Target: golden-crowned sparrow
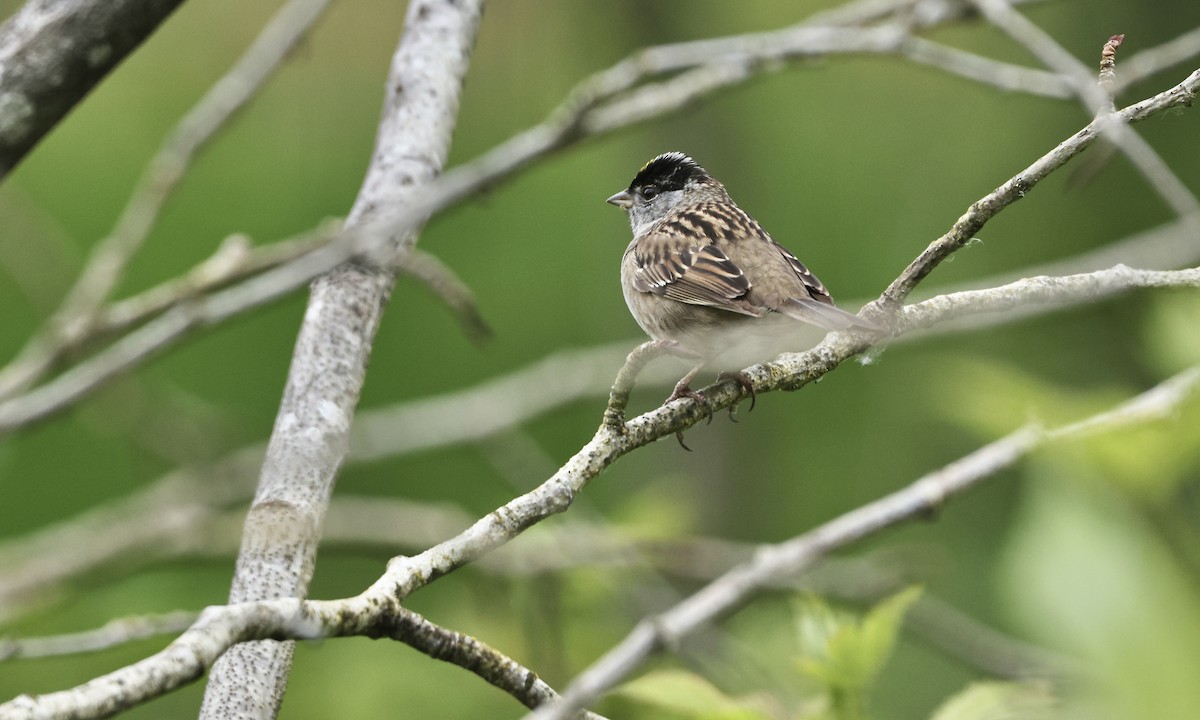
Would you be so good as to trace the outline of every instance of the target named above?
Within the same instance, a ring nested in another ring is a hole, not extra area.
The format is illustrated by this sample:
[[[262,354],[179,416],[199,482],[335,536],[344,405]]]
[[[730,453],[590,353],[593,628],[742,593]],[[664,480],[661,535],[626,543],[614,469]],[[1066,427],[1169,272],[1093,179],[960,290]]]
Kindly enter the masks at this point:
[[[679,381],[666,402],[687,396],[706,405],[708,401],[688,386],[705,363],[759,335],[780,333],[779,325],[770,323],[771,317],[796,319],[831,331],[856,327],[878,329],[874,323],[837,308],[826,287],[793,254],[773,240],[762,226],[737,206],[724,187],[691,158],[677,151],[659,155],[640,169],[627,189],[606,200],[628,211],[634,237],[626,249],[620,270],[624,297],[635,320],[655,341],[700,358],[701,362]],[[733,376],[753,396],[753,390],[744,377]]]

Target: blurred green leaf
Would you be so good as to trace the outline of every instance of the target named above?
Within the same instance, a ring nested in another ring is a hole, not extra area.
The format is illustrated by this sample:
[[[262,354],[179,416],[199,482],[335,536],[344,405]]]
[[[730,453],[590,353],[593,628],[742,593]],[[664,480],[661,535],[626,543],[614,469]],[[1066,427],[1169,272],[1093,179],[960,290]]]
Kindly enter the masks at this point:
[[[890,657],[895,645],[905,614],[921,594],[921,588],[916,585],[899,592],[877,604],[863,619],[859,628],[856,648],[848,648],[859,658],[860,666],[864,673],[864,680],[869,680],[874,677]]]
[[[1054,720],[1061,717],[1058,708],[1058,701],[1048,685],[1039,683],[982,682],[973,684],[950,698],[938,708],[931,720]]]
[[[844,614],[838,614],[816,597],[805,598],[798,607],[797,630],[802,654],[797,663],[801,672],[821,682],[830,696],[832,717],[848,720],[866,717],[866,700],[869,687],[892,653],[905,613],[920,594],[920,587],[910,587],[880,602],[859,620]]]
[[[1200,363],[1200,334],[1195,331],[1200,325],[1200,293],[1181,291],[1154,295],[1142,331],[1143,341],[1148,350],[1151,361],[1165,374],[1175,373],[1189,366]]]
[[[937,368],[937,384],[942,385],[942,390],[927,396],[934,410],[955,424],[971,429],[988,439],[1008,433],[1034,420],[1050,426],[1074,421],[1107,408],[1133,393],[1123,389],[1090,387],[1083,391],[1051,383],[1015,365],[980,357],[959,356],[947,358]],[[971,398],[971,402],[963,402],[963,398]]]
[[[657,711],[656,717],[662,717],[661,713],[668,713],[672,716],[702,720],[771,720],[762,702],[751,698],[732,698],[697,674],[679,670],[662,670],[646,674],[622,686],[616,694]]]
[[[1141,517],[1128,500],[1082,474],[1083,468],[1055,456],[1043,456],[1030,463],[1028,499],[1015,521],[1007,552],[1007,569],[1002,586],[1008,597],[1008,605],[1026,633],[1038,642],[1075,653],[1099,680],[1087,686],[1088,696],[1104,711],[1090,715],[1105,718],[1191,719],[1200,705],[1200,652],[1194,638],[1200,637],[1200,598],[1193,571],[1160,534],[1164,528]]]

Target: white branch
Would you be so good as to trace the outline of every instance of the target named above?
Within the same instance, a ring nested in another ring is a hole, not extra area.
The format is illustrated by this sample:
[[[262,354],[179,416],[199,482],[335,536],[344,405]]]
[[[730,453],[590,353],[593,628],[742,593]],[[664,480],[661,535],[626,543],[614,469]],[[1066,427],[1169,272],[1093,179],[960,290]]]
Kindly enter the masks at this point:
[[[233,68],[221,78],[178,124],[144,172],[111,234],[96,246],[79,278],[54,316],[0,374],[0,398],[6,398],[36,382],[67,352],[91,332],[90,326],[98,309],[114,288],[131,259],[147,238],[161,211],[195,156],[227,121],[254,96],[325,10],[330,0],[292,0],[280,9]]]
[[[781,67],[781,62],[840,53],[895,54],[1006,89],[1062,97],[1066,90],[1057,76],[964,53],[911,35],[900,25],[860,28],[839,27],[835,23],[875,21],[897,13],[917,12],[917,27],[927,27],[961,16],[962,4],[942,0],[853,3],[835,16],[822,16],[785,30],[648,48],[580,82],[548,120],[513,137],[482,156],[445,174],[406,204],[393,203],[393,212],[347,234],[338,242],[210,296],[185,296],[161,317],[43,386],[0,402],[0,435],[40,420],[64,409],[115,377],[145,361],[199,328],[207,327],[271,302],[356,256],[375,256],[389,239],[423,222],[425,218],[513,175],[537,159],[569,145],[672,112],[707,95]],[[4,372],[10,379],[0,378],[0,397],[44,374],[61,350],[36,343]],[[638,84],[677,72],[675,76],[657,84]],[[831,25],[813,26],[817,20]]]
[[[1178,215],[1184,218],[1200,218],[1200,202],[1151,146],[1134,130],[1127,125],[1125,118],[1113,117],[1113,99],[1100,86],[1086,67],[1049,35],[1014,9],[1007,0],[970,0],[991,22],[1028,50],[1046,65],[1069,80],[1075,92],[1088,110],[1101,121],[1100,127],[1106,138],[1122,151],[1149,183]]]
[[[1103,414],[1047,432],[1035,427],[1023,428],[923,477],[903,489],[786,542],[761,548],[749,562],[739,565],[671,609],[641,624],[619,645],[579,677],[563,695],[563,702],[531,716],[542,720],[567,717],[630,674],[658,649],[672,646],[688,634],[737,607],[756,592],[804,570],[831,552],[893,525],[940,508],[945,501],[1006,468],[1045,444],[1169,416],[1200,384],[1200,368],[1192,368]],[[160,653],[72,689],[36,697],[22,696],[0,706],[0,720],[37,718],[96,717],[145,701],[195,679],[227,648],[237,642],[267,637],[306,639],[335,636],[388,634],[405,612],[399,604],[404,588],[379,582],[358,597],[332,601],[272,600],[208,608],[191,628]],[[409,566],[405,557],[391,562],[388,574]],[[465,535],[422,554],[446,552]],[[426,575],[416,585],[432,580]]]
[[[247,516],[230,596],[231,603],[285,597],[305,597],[313,573],[320,530],[336,477],[348,449],[348,438],[374,339],[395,278],[389,268],[415,244],[423,216],[383,238],[375,253],[380,265],[344,264],[314,281],[254,500]],[[426,0],[409,4],[403,35],[393,59],[372,161],[347,221],[345,233],[375,226],[382,208],[402,204],[441,172],[448,154],[462,87],[480,21],[483,0]],[[225,654],[212,669],[200,718],[275,718],[287,682],[293,649],[291,642],[242,644]]]
[[[1200,384],[1200,367],[1194,367],[1103,414],[1047,432],[1035,426],[1026,426],[916,481],[906,487],[781,544],[761,548],[753,560],[735,568],[680,603],[654,617],[644,620],[621,642],[576,678],[564,693],[562,703],[540,709],[528,716],[532,720],[552,720],[566,718],[607,691],[640,667],[656,651],[676,647],[687,635],[732,611],[775,580],[802,572],[829,553],[894,525],[939,510],[945,502],[1008,467],[1051,440],[1066,440],[1088,433],[1106,431],[1170,415]]]

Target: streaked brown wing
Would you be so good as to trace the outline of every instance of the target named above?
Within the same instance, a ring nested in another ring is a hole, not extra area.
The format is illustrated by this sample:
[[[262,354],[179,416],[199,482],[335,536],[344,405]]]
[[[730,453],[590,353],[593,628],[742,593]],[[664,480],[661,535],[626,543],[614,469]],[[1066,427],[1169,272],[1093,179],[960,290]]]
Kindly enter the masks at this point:
[[[752,316],[758,316],[763,313],[743,299],[752,285],[739,267],[716,245],[710,244],[700,247],[684,247],[678,236],[656,233],[643,238],[634,252],[635,270],[633,281],[634,288],[641,292],[657,294],[679,302],[716,307]]]
[[[826,304],[835,305],[831,295],[821,281],[800,261],[788,250],[771,239],[770,241],[784,257],[808,290],[813,299]]]

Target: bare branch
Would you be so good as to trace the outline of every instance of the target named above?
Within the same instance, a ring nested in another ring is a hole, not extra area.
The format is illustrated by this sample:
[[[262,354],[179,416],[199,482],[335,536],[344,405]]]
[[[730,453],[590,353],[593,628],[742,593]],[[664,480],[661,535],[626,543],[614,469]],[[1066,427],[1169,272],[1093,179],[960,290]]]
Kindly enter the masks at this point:
[[[229,236],[216,250],[213,255],[184,274],[137,294],[100,308],[90,325],[88,336],[76,336],[80,343],[94,342],[137,326],[175,307],[188,304],[218,289],[294,260],[330,243],[341,230],[341,220],[330,220],[298,236],[251,248],[247,237],[240,235]],[[65,351],[74,351],[76,346],[64,345]]]
[[[1200,268],[1176,271],[1137,270],[1122,265],[1107,270],[1062,277],[1032,277],[994,288],[964,291],[938,296],[904,308],[898,325],[906,331],[949,322],[964,316],[975,316],[986,313],[1008,313],[1021,310],[1027,306],[1036,308],[1059,307],[1094,301],[1131,288],[1178,287],[1200,287]]]
[[[28,2],[0,28],[0,179],[4,178],[51,128],[118,64],[156,30],[182,0],[71,0],[67,2]]]
[[[373,254],[377,264],[347,263],[319,277],[313,283],[254,500],[245,521],[241,547],[230,592],[230,602],[305,596],[314,570],[320,530],[337,475],[348,450],[348,439],[374,340],[395,279],[389,268],[415,246],[424,214],[380,238]],[[375,228],[382,208],[401,205],[436,177],[446,163],[461,92],[482,13],[482,0],[413,3],[407,8],[403,35],[393,56],[371,163],[346,221],[346,233]],[[222,718],[275,718],[291,668],[292,643],[251,643],[231,649],[213,666],[200,715],[203,720]]]
[[[939,264],[975,236],[985,223],[1005,208],[1023,197],[1039,182],[1095,142],[1101,127],[1114,117],[1122,123],[1136,122],[1168,108],[1191,104],[1200,86],[1200,70],[1196,70],[1178,85],[1155,96],[1129,106],[1103,118],[1098,118],[1063,142],[985,197],[975,202],[947,233],[927,247],[884,292],[879,303],[886,305],[897,305]]]
[[[259,89],[327,7],[328,0],[291,0],[275,16],[239,61],[184,117],[145,170],[111,234],[96,246],[79,278],[55,315],[0,374],[0,399],[30,386],[47,373],[68,349],[77,346],[90,331],[94,315],[115,286],[132,257],[143,244],[164,205],[188,167],[193,157]],[[127,2],[113,4],[172,6],[176,3]]]
[[[984,15],[987,19],[1023,46],[1048,67],[1068,78],[1085,107],[1101,122],[1099,127],[1106,138],[1122,151],[1173,211],[1182,217],[1200,216],[1200,202],[1157,153],[1137,132],[1127,126],[1128,119],[1112,111],[1112,96],[1094,80],[1088,69],[1048,34],[1017,11],[1005,0],[970,0]]]
[[[131,642],[159,635],[181,633],[193,624],[197,616],[196,612],[178,611],[170,613],[116,619],[95,630],[47,637],[16,639],[0,638],[0,662],[17,659],[26,659],[78,654],[105,650]]]
[[[438,626],[417,613],[398,606],[396,612],[369,635],[374,636],[374,632],[402,642],[432,657],[467,669],[509,694],[531,709],[559,699],[558,694],[535,673],[476,638]],[[589,720],[603,720],[601,716],[585,711],[579,714]]]
[[[689,634],[738,607],[775,578],[801,573],[834,549],[845,547],[881,530],[940,509],[946,501],[1007,468],[1051,440],[1067,440],[1091,431],[1110,430],[1166,415],[1179,406],[1200,384],[1200,367],[1193,367],[1110,411],[1048,433],[1035,426],[1024,427],[939,470],[922,477],[906,487],[781,544],[761,549],[752,561],[740,565],[665,612],[642,622],[621,642],[580,675],[563,694],[562,703],[536,711],[527,717],[538,720],[564,719],[617,684],[660,649],[675,647]]]
[[[863,25],[899,17],[903,17],[917,27],[924,28],[974,17],[973,9],[964,0],[857,0],[814,14],[805,21],[815,25]],[[1043,0],[1013,0],[1014,5],[1034,4]]]
[[[234,643],[265,639],[311,639],[348,636],[387,637],[400,640],[436,658],[464,667],[532,708],[558,697],[536,674],[478,640],[438,626],[393,602],[375,603],[369,608],[361,597],[335,601],[304,601],[285,599],[207,608],[191,627],[164,650],[133,665],[95,679],[73,690],[36,696],[24,695],[0,706],[0,719],[21,718],[84,718],[105,717],[140,704],[199,678]],[[594,719],[602,716],[581,712],[581,717]]]
[[[372,256],[399,232],[503,179],[542,156],[588,137],[595,137],[678,109],[706,95],[779,66],[780,61],[840,53],[898,53],[1004,87],[1059,96],[1054,76],[1012,66],[1002,67],[983,57],[967,63],[960,52],[910,37],[899,27],[857,29],[799,26],[787,30],[649,48],[579,83],[547,121],[521,133],[468,164],[456,168],[428,186],[407,205],[397,203],[395,212],[351,231],[335,245],[310,254],[233,287],[220,296],[186,302],[186,312],[169,311],[157,325],[144,327],[135,337],[86,362],[43,387],[0,404],[0,434],[51,415],[187,335],[193,328],[206,327],[275,299],[355,256]],[[937,18],[957,17],[938,0],[926,0]],[[636,88],[645,79],[685,70],[665,82]]]
[[[644,621],[618,646],[578,678],[556,706],[535,713],[534,718],[561,718],[570,716],[633,671],[657,649],[671,646],[689,633],[728,612],[779,578],[795,575],[831,552],[893,525],[938,509],[945,501],[979,483],[1045,444],[1170,415],[1200,384],[1200,368],[1192,368],[1104,414],[1048,432],[1032,427],[1023,428],[877,501],[857,509],[790,541],[761,549],[750,562],[738,566],[653,620]],[[307,638],[387,634],[401,608],[399,603],[409,582],[399,586],[384,581],[410,567],[409,558],[394,558],[385,577],[358,597],[333,601],[274,600],[209,608],[191,628],[160,653],[70,690],[34,697],[22,696],[0,706],[0,719],[44,717],[96,717],[141,703],[197,678],[227,648],[238,642],[264,638]],[[452,543],[444,543],[422,555],[444,552]],[[506,515],[504,508],[491,516]],[[459,538],[479,532],[472,529]]]

